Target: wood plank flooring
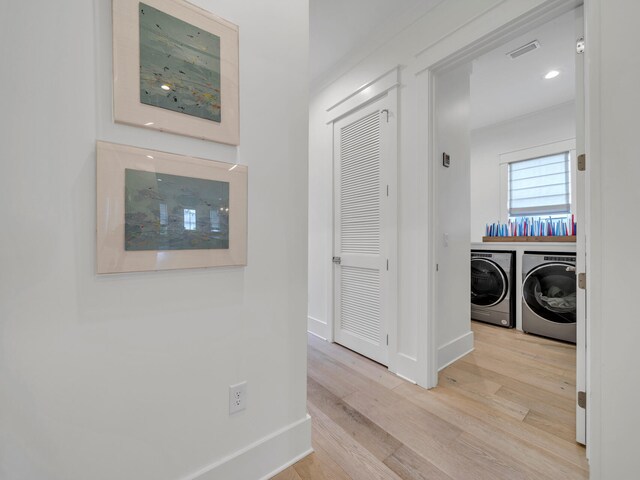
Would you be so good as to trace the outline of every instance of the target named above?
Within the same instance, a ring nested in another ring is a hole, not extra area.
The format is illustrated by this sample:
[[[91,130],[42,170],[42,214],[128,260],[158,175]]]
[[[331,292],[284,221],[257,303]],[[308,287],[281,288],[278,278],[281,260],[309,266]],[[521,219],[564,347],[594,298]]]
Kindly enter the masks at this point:
[[[310,335],[308,354],[308,409],[313,421],[313,453],[276,476],[275,480],[372,480],[377,479],[414,480],[587,479],[588,471],[584,448],[575,442],[575,346],[480,323],[472,322],[476,350],[440,372],[438,387],[428,391],[389,373],[386,368],[336,344],[330,344]]]

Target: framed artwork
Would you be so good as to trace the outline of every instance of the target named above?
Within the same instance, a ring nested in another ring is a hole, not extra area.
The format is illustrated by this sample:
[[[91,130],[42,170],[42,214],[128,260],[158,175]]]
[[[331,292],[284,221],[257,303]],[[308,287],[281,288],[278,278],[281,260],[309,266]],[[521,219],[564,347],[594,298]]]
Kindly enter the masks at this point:
[[[113,0],[113,22],[114,118],[116,122],[165,131],[233,145],[239,145],[238,26],[182,0]]]
[[[97,146],[97,270],[99,274],[173,269],[239,265],[247,265],[247,166],[242,166],[98,141]]]

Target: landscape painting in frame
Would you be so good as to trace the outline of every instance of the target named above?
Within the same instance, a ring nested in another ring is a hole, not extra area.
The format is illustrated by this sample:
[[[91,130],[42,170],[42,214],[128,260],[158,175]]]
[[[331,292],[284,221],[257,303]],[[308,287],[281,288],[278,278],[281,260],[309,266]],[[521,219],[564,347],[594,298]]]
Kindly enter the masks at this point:
[[[140,102],[216,122],[221,122],[220,61],[220,37],[212,34],[165,13],[144,3],[139,3],[140,73]]]
[[[182,0],[113,0],[114,36],[114,118],[118,122],[176,133],[234,145],[239,144],[238,43],[238,26]]]
[[[247,167],[243,166],[98,141],[97,148],[97,253],[98,273],[110,273],[219,266],[246,265],[247,247]]]
[[[152,250],[225,249],[229,246],[229,183],[225,182],[136,170],[125,169],[125,251]]]

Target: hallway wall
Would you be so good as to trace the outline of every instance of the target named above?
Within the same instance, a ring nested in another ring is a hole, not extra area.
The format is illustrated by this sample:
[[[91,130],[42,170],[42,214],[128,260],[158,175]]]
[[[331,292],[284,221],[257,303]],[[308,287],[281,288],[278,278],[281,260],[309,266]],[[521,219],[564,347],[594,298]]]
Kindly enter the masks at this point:
[[[0,33],[4,95],[0,134],[0,211],[3,222],[0,257],[0,476],[4,480],[104,480],[253,479],[262,477],[310,449],[310,422],[306,413],[307,204],[308,88],[306,80],[308,63],[308,1],[293,0],[249,1],[197,0],[193,2],[240,26],[240,114],[241,144],[239,148],[112,123],[111,0],[64,0],[57,2],[3,2]],[[249,165],[249,247],[247,268],[214,268],[97,276],[95,272],[96,193],[95,146],[96,139]],[[248,384],[247,411],[228,416],[228,386],[246,380]]]

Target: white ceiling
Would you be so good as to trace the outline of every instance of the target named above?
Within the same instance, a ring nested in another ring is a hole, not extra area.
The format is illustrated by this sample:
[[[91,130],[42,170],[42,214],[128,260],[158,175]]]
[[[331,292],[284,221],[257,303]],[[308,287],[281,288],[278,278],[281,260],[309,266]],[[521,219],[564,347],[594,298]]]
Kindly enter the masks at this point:
[[[426,0],[310,0],[310,74],[312,83],[329,72],[347,54],[361,45],[392,19],[413,8],[425,3]]]
[[[473,62],[473,72],[471,76],[471,128],[473,129],[501,122],[573,100],[575,95],[575,12],[571,11],[535,29],[480,57]],[[533,40],[540,41],[540,47],[513,60],[507,53]],[[549,70],[558,70],[561,74],[554,79],[546,80],[544,76]]]
[[[574,98],[575,84],[575,13],[570,11],[551,21],[546,23],[492,51],[483,55],[473,62],[473,72],[471,78],[471,128],[475,129],[500,122],[570,101]],[[310,66],[311,84],[316,83],[339,66],[341,60],[351,52],[375,40],[377,34],[382,35],[396,21],[397,25],[412,15],[428,14],[428,7],[438,4],[438,0],[310,0]],[[542,47],[512,60],[506,53],[533,40],[538,40]],[[544,74],[553,69],[560,71],[560,75],[554,79],[544,80]]]

